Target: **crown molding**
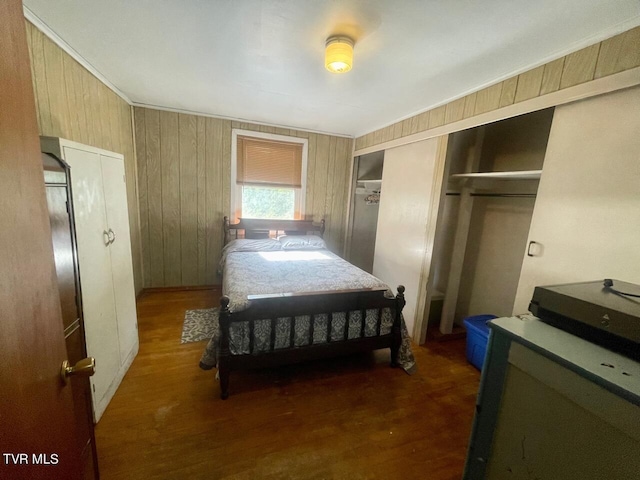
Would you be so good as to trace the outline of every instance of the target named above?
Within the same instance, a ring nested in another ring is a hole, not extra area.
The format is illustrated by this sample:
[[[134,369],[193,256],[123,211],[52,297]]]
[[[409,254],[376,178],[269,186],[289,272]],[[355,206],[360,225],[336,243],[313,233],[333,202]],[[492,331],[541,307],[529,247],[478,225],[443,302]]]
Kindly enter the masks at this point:
[[[420,132],[355,150],[353,156],[357,156],[389,149],[435,137],[449,134],[540,110],[565,104],[592,97],[628,88],[640,86],[640,66],[631,69],[580,84],[494,110]]]
[[[211,114],[203,112],[181,109],[157,105],[147,104],[136,102],[131,102],[132,106],[137,107],[183,114],[199,116],[244,123],[249,123],[255,125],[287,129],[316,134],[332,136],[352,139],[356,138],[353,135],[302,128],[288,125],[277,124],[254,120],[243,118]]]
[[[25,5],[23,5],[24,17],[59,47],[69,55],[112,91],[130,105],[133,105],[132,100],[111,82],[97,69],[56,33],[39,17]]]
[[[150,105],[133,101],[109,80],[96,68],[86,59],[55,32],[39,17],[25,5],[23,5],[24,17],[59,47],[86,69],[101,82],[131,106],[146,108],[207,117],[253,124],[272,127],[288,129],[304,132],[348,138],[354,138],[354,136],[345,134],[308,129],[264,122],[248,119],[218,115],[195,111],[179,109],[160,105]]]

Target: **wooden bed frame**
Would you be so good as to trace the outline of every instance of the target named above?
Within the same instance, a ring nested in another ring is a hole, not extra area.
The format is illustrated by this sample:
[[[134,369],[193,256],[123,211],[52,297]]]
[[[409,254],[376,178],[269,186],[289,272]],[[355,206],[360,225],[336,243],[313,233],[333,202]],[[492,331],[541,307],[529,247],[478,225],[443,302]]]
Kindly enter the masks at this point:
[[[248,239],[269,238],[271,232],[275,232],[276,236],[281,234],[294,235],[316,234],[323,237],[325,229],[325,221],[323,218],[319,223],[315,223],[311,220],[280,220],[258,219],[246,219],[240,218],[237,224],[231,224],[229,219],[226,215],[223,220],[224,242],[225,245],[234,239],[243,238]]]
[[[285,293],[266,295],[249,295],[250,307],[238,312],[230,312],[229,307],[230,298],[222,296],[220,302],[220,339],[218,369],[222,400],[229,397],[229,377],[232,370],[274,366],[385,348],[391,348],[391,366],[396,367],[395,360],[401,345],[401,313],[405,303],[403,286],[399,286],[395,298],[385,298],[386,288],[375,288],[317,292]],[[304,220],[256,220],[242,219],[236,224],[232,224],[224,217],[225,244],[233,238],[264,238],[264,232],[275,231],[291,234],[324,233],[324,220],[319,224]],[[337,312],[347,312],[362,311],[361,337],[348,340],[348,320],[345,325],[341,341],[332,341],[332,313]],[[364,337],[365,313],[366,309],[378,309],[377,331],[378,335],[381,327],[381,310],[389,307],[394,315],[394,322],[389,334]],[[250,339],[249,354],[232,355],[229,348],[229,331],[231,323],[249,321]],[[268,352],[254,353],[254,321],[271,318],[271,333],[270,346]],[[295,316],[311,315],[310,342],[305,346],[294,346]],[[290,347],[275,349],[276,320],[280,317],[291,317]],[[313,315],[328,314],[327,343],[313,344]],[[244,230],[244,235],[239,235],[238,230]],[[230,230],[235,230],[235,235],[230,234]]]

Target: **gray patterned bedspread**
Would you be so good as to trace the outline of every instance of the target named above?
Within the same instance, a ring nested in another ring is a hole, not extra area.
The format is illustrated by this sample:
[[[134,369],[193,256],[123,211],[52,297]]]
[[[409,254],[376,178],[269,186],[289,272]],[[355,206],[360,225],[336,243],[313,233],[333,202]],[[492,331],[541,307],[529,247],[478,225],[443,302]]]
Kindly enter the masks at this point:
[[[221,264],[224,268],[223,293],[229,297],[231,311],[242,311],[250,305],[247,295],[328,291],[346,289],[380,287],[387,288],[386,296],[393,298],[393,292],[379,279],[363,271],[327,250],[288,250],[242,251],[248,248],[233,248],[233,242],[225,248]],[[295,316],[294,335],[296,347],[327,342],[328,315],[315,315],[313,319],[313,340],[310,339],[311,316],[307,315]],[[349,338],[357,338],[361,336],[362,316],[361,311],[333,313],[330,342],[342,340],[345,322],[349,322],[347,329]],[[230,350],[232,355],[249,354],[249,322],[233,322],[230,327]],[[254,330],[254,354],[270,350],[271,320],[256,320]],[[410,338],[403,319],[402,321],[402,345],[399,352],[397,362],[407,373],[413,373],[416,367],[410,344]],[[200,368],[211,369],[217,365],[219,336],[217,332],[209,342],[201,358]],[[290,346],[291,318],[278,318],[276,324],[276,337],[275,348],[285,348]],[[366,310],[365,315],[365,336],[375,336],[378,310]],[[391,312],[386,308],[382,314],[380,334],[390,333],[393,322]]]

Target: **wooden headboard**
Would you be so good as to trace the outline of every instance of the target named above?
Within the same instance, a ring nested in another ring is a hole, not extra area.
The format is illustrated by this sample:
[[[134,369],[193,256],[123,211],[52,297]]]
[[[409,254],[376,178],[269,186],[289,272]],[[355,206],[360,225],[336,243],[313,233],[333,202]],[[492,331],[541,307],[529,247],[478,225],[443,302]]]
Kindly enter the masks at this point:
[[[325,221],[323,218],[319,223],[315,223],[311,220],[288,220],[266,219],[248,219],[240,218],[238,223],[231,224],[229,219],[226,215],[223,220],[224,242],[225,245],[233,239],[242,238],[252,239],[263,238],[269,238],[270,232],[275,231],[277,235],[283,234],[292,235],[298,235],[315,234],[322,237],[325,229]]]

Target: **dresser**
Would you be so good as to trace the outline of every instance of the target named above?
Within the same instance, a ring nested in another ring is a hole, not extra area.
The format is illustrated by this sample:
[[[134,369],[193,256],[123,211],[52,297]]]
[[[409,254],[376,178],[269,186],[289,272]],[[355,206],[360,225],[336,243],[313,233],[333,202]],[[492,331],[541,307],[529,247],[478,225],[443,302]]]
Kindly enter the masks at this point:
[[[491,330],[488,351],[483,370],[463,479],[515,480],[524,479],[608,480],[640,478],[640,363],[546,324],[532,316],[526,316],[495,319],[489,323]]]

